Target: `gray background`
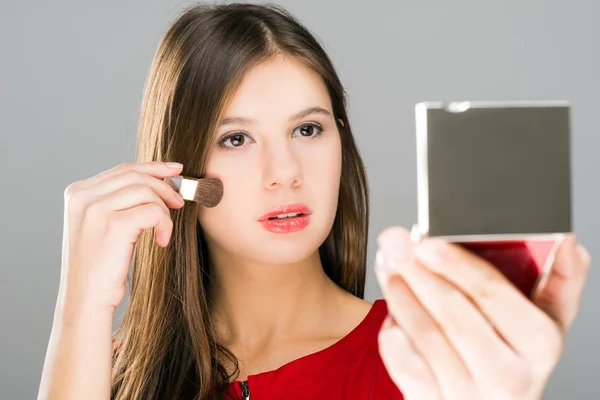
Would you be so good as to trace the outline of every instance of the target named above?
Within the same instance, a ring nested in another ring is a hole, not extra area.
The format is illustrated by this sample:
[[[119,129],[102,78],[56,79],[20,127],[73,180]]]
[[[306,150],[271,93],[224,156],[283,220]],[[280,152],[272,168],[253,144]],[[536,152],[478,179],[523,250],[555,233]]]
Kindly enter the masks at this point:
[[[372,269],[376,234],[388,225],[410,226],[417,218],[414,103],[425,100],[568,100],[572,101],[574,230],[593,255],[598,252],[600,190],[598,184],[600,138],[597,133],[600,56],[600,4],[596,1],[373,1],[352,5],[348,0],[324,1],[281,1],[320,37],[338,69],[350,97],[350,115],[368,169],[372,199],[372,215],[367,300],[381,297]],[[83,179],[121,162],[134,161],[135,129],[144,80],[160,37],[187,1],[47,1],[1,0],[0,9],[0,168],[2,181],[0,246],[1,262],[0,397],[4,399],[34,399],[37,390],[50,331],[59,280],[63,215],[63,191],[70,182]],[[600,393],[599,356],[600,321],[595,307],[600,297],[596,292],[600,276],[592,267],[578,319],[570,333],[565,353],[548,387],[545,399],[593,399]]]

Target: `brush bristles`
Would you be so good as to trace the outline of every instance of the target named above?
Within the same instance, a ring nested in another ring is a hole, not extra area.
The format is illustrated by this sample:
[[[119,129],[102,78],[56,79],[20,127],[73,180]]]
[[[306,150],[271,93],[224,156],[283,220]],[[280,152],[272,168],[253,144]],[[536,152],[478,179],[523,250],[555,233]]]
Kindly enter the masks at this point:
[[[198,179],[198,183],[196,188],[196,192],[193,200],[200,204],[210,208],[215,206],[221,201],[223,194],[223,188],[222,181],[218,179],[214,178],[205,178],[201,179]]]
[[[204,178],[200,179],[181,176],[175,176],[173,177],[167,177],[163,179],[168,184],[183,197],[183,200],[194,201],[207,207],[215,207],[220,201],[223,194],[223,186],[221,181],[216,178]]]

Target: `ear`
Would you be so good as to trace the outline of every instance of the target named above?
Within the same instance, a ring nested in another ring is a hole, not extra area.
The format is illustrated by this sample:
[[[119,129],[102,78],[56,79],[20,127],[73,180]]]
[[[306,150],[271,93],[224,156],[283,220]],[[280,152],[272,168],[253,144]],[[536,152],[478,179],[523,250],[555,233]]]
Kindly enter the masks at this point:
[[[337,119],[337,120],[340,124],[343,128],[345,126],[343,120],[340,118]]]

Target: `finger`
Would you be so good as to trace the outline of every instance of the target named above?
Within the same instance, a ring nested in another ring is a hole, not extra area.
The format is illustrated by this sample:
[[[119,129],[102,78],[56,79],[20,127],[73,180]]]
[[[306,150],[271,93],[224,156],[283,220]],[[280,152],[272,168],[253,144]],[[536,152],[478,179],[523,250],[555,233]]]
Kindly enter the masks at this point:
[[[556,321],[562,331],[566,333],[572,324],[578,311],[582,292],[586,281],[591,263],[591,257],[585,248],[578,243],[574,235],[570,234],[566,236],[558,251],[553,265],[546,281],[534,295],[533,302]]]
[[[519,291],[507,278],[490,263],[459,246],[450,244],[438,239],[428,238],[415,245],[414,253],[421,263],[429,269],[457,287],[471,300],[506,342],[519,354],[525,358],[535,359],[539,356],[547,356],[549,350],[559,346],[562,340],[557,326],[548,315],[542,311]],[[539,339],[532,340],[532,335],[540,333]]]
[[[153,190],[146,186],[141,186],[133,185],[124,187],[109,195],[99,198],[88,206],[87,213],[93,215],[97,213],[101,213],[115,211],[121,211],[136,207],[144,204],[155,203],[170,219],[170,211],[163,201]]]
[[[185,204],[183,200],[172,187],[163,181],[150,175],[133,170],[131,170],[124,173],[108,178],[88,190],[99,196],[104,196],[117,191],[125,187],[134,185],[139,186],[146,186],[154,190],[167,206],[174,208],[179,208]]]
[[[406,400],[443,400],[440,393],[435,380],[429,367],[411,344],[406,335],[400,327],[392,322],[391,318],[389,315],[386,319],[378,336],[379,353],[391,379],[400,390]]]
[[[398,275],[391,275],[386,288],[386,297],[390,312],[394,319],[404,331],[416,350],[422,357],[429,367],[437,383],[443,399],[458,399],[469,398],[465,393],[472,385],[473,379],[466,365],[449,340],[449,335],[439,323],[432,318],[403,279]],[[479,362],[474,363],[474,368],[478,368],[482,364],[481,360],[484,355],[488,354],[487,362],[495,357],[489,357],[489,350],[485,352],[476,353]],[[469,340],[470,335],[458,339],[464,342]],[[467,349],[470,354],[477,351],[473,348],[468,348],[467,344]]]
[[[406,331],[426,360],[432,360],[440,365],[431,365],[435,375],[442,378],[450,369],[459,375],[452,379],[465,381],[480,380],[487,381],[507,373],[506,366],[514,365],[520,359],[497,333],[493,327],[472,302],[456,287],[443,278],[433,273],[417,261],[411,254],[412,246],[408,232],[403,229],[394,228],[383,232],[378,239],[380,250],[376,262],[378,277],[384,275],[380,272],[386,269],[390,275],[387,284],[383,282],[384,291],[390,300],[389,307],[396,320]],[[399,246],[403,246],[407,249],[402,253],[398,251]],[[439,339],[440,334],[445,338],[446,343]],[[440,348],[448,345],[452,351]],[[397,275],[402,276],[401,280],[395,279]],[[408,291],[403,286],[410,287]],[[460,371],[461,365],[464,371]]]
[[[82,189],[86,189],[95,185],[111,177],[131,171],[135,171],[149,175],[158,178],[163,178],[169,176],[177,176],[181,171],[183,167],[175,165],[178,163],[171,163],[156,161],[151,162],[135,163],[123,163],[102,172],[82,181],[77,183],[78,188]]]
[[[146,229],[154,228],[155,234],[155,240],[158,245],[164,247],[168,245],[172,232],[173,224],[171,219],[156,202],[152,202],[121,211],[117,212],[114,218],[113,226],[116,232],[120,232],[129,243],[135,244],[139,238],[140,234]]]

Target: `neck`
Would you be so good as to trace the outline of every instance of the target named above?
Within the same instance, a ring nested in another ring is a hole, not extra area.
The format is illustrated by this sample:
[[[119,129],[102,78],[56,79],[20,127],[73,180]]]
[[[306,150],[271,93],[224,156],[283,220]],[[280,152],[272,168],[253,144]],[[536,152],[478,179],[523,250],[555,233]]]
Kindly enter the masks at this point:
[[[241,344],[245,346],[258,347],[266,345],[270,342],[284,340],[313,333],[315,329],[323,329],[323,323],[334,325],[337,323],[335,316],[342,296],[352,296],[340,288],[324,273],[318,251],[305,260],[292,264],[260,264],[220,254],[212,254],[210,290],[213,317],[220,340],[223,344]]]

